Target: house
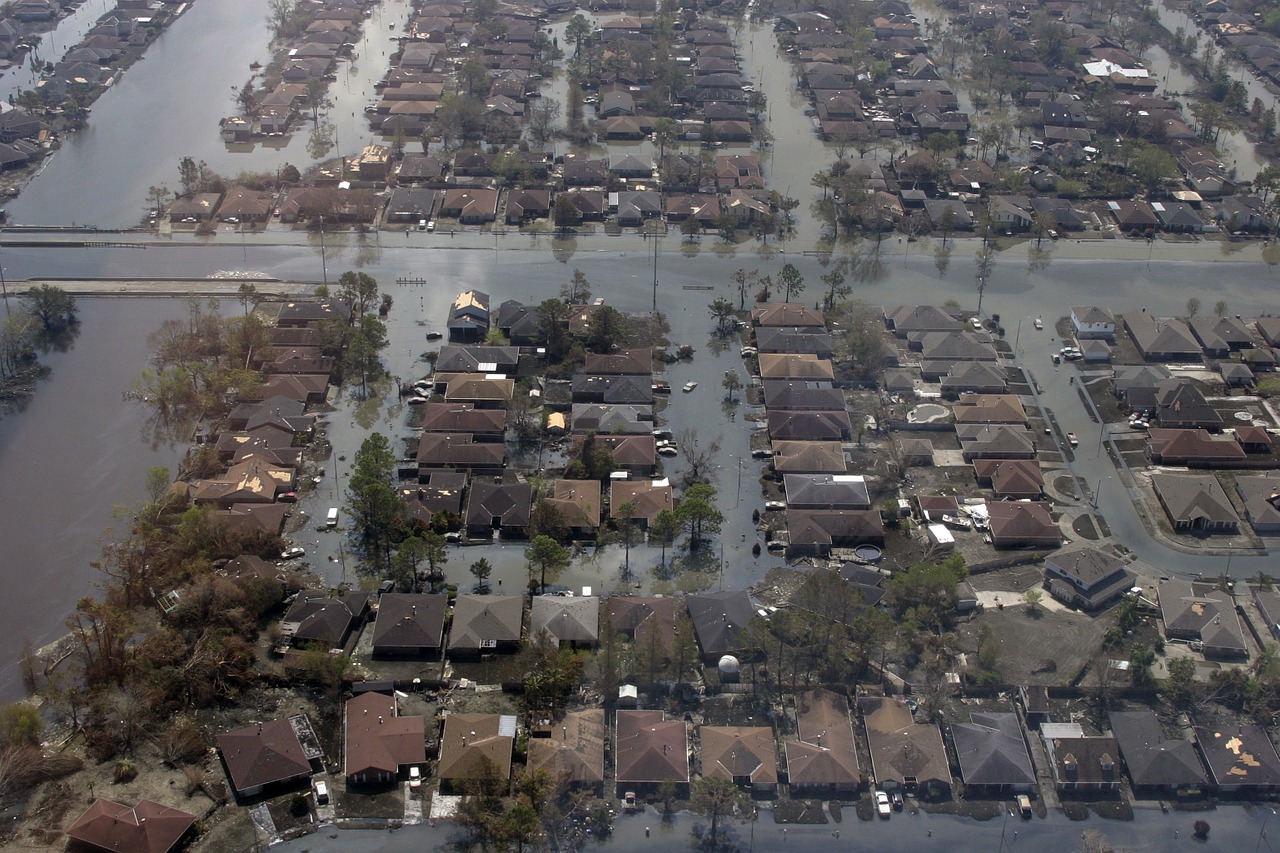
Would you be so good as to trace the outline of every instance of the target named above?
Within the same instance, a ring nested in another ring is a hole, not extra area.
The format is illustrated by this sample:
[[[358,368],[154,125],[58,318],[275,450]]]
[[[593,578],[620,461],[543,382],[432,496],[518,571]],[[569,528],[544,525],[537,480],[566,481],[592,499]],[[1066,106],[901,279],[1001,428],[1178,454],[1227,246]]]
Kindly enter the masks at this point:
[[[197,193],[190,196],[177,199],[170,205],[169,216],[171,222],[206,222],[212,218],[221,198],[219,193]]]
[[[478,440],[472,433],[424,432],[419,439],[416,454],[416,461],[420,477],[434,469],[453,469],[500,476],[506,461],[505,445],[499,440]]]
[[[1033,460],[1016,460],[982,459],[972,463],[978,485],[991,488],[997,497],[1003,499],[1038,499],[1043,493],[1044,479],[1038,463]]]
[[[488,375],[455,375],[450,378],[445,390],[445,401],[449,403],[468,403],[477,407],[492,408],[504,408],[513,399],[515,388],[515,380],[508,378],[492,378]]]
[[[439,758],[435,772],[443,788],[455,791],[463,790],[467,784],[482,781],[496,782],[500,790],[505,790],[511,774],[512,755],[517,731],[517,717],[508,715],[465,713],[450,713],[445,719],[439,747]]]
[[[699,727],[701,769],[703,778],[725,779],[757,796],[768,796],[776,793],[778,784],[777,749],[772,727],[758,726],[704,726]]]
[[[817,473],[844,474],[848,468],[841,442],[837,441],[818,441],[780,440],[773,442],[773,467],[779,473]]]
[[[759,303],[752,311],[752,323],[757,327],[806,327],[826,330],[825,316],[819,311],[798,303]]]
[[[823,798],[852,795],[860,789],[862,782],[848,701],[843,695],[824,689],[814,689],[797,694],[795,700],[797,739],[786,741],[784,745],[790,788],[793,796]]]
[[[1112,385],[1113,395],[1125,401],[1129,408],[1134,411],[1154,412],[1156,407],[1156,390],[1162,382],[1172,377],[1170,371],[1164,365],[1141,365],[1139,366],[1119,366],[1115,368]]]
[[[565,524],[575,536],[589,537],[594,535],[600,523],[602,489],[599,480],[580,480],[558,479],[553,483],[553,495],[548,498],[543,498],[543,502],[556,508],[559,512]]]
[[[323,321],[330,320],[350,321],[351,309],[345,302],[324,300],[297,300],[283,303],[276,317],[276,326],[284,328],[317,328]]]
[[[647,659],[652,652],[655,660],[664,660],[672,648],[672,641],[675,631],[675,615],[676,599],[668,596],[645,597],[612,595],[608,599],[608,625],[611,632],[626,635],[632,642],[638,653]]]
[[[905,338],[914,333],[939,332],[960,332],[965,327],[961,320],[947,309],[935,306],[925,306],[896,306],[883,308],[883,315],[886,327],[898,337]]]
[[[962,230],[966,231],[972,230],[974,225],[972,215],[962,202],[950,199],[927,199],[924,204],[926,217],[931,228],[943,232]]]
[[[631,506],[629,517],[646,530],[660,512],[674,510],[674,494],[668,480],[654,481],[644,481],[615,479],[610,482],[610,517],[615,519],[622,518],[624,507]]]
[[[604,761],[606,732],[605,713],[602,708],[567,712],[562,720],[549,726],[549,737],[533,736],[527,742],[527,766],[530,772],[545,769],[551,778],[573,787],[590,789],[602,793],[604,781]]]
[[[372,637],[372,650],[375,657],[405,656],[437,658],[443,647],[445,618],[448,605],[447,596],[438,594],[413,594],[385,593],[378,598],[377,614]]]
[[[1254,425],[1233,427],[1232,432],[1236,440],[1247,454],[1270,454],[1272,450],[1271,435],[1266,428]]]
[[[810,411],[845,411],[846,407],[843,393],[827,382],[779,380],[763,380],[763,386],[766,409],[770,411],[781,410]]]
[[[524,596],[467,595],[462,593],[455,601],[448,648],[450,656],[465,656],[476,657],[484,653],[511,653],[518,650],[522,634],[524,607]]]
[[[521,350],[517,346],[457,345],[445,345],[440,348],[434,369],[436,374],[460,372],[467,373],[514,373],[518,365]]]
[[[768,435],[772,441],[836,441],[849,440],[852,436],[852,426],[847,412],[826,412],[777,411],[768,413]]]
[[[264,459],[256,457],[250,457],[228,469],[226,473],[219,477],[198,481],[192,493],[192,501],[197,504],[215,505],[226,510],[234,503],[269,503],[275,501],[277,496],[293,491],[296,473],[293,468],[272,464]]]
[[[1273,794],[1280,789],[1280,758],[1266,730],[1254,723],[1238,722],[1211,726],[1196,726],[1195,731],[1195,742],[1209,769],[1211,779],[1221,793],[1255,796]]]
[[[423,413],[422,428],[425,433],[464,433],[470,435],[475,439],[486,441],[501,441],[505,428],[505,412],[500,409],[478,409],[473,404],[467,403],[433,402],[420,407]],[[419,458],[421,459],[423,448],[420,440],[419,447]]]
[[[510,225],[518,225],[534,219],[545,218],[550,215],[551,195],[549,190],[539,189],[515,188],[508,193],[506,207],[506,222]]]
[[[216,216],[219,221],[232,223],[251,222],[265,222],[271,213],[274,196],[270,193],[237,186],[228,189],[217,209]]]
[[[498,190],[468,187],[447,189],[444,193],[439,212],[440,217],[457,218],[461,224],[483,224],[492,222],[496,219],[499,196]]]
[[[977,459],[1034,459],[1037,453],[1034,438],[1028,429],[1020,424],[957,424],[955,429],[965,462],[970,463]]]
[[[1146,453],[1154,464],[1196,467],[1228,467],[1245,459],[1246,455],[1239,442],[1233,437],[1213,437],[1205,429],[1171,429],[1153,426],[1148,433]]]
[[[1175,793],[1183,791],[1199,790],[1207,781],[1205,770],[1191,743],[1183,738],[1168,738],[1158,717],[1150,710],[1134,711],[1111,711],[1108,716],[1111,728],[1135,791],[1145,793]]]
[[[594,647],[599,639],[600,599],[595,596],[584,596],[566,597],[541,595],[532,597],[529,636],[534,637],[545,630],[556,646],[581,649]]]
[[[651,434],[654,426],[652,406],[623,404],[585,403],[573,403],[571,411],[571,429],[576,435],[591,432],[599,434]]]
[[[1054,552],[1044,559],[1046,587],[1053,596],[1068,605],[1090,611],[1100,609],[1133,587],[1137,575],[1128,570],[1124,561],[1112,554],[1089,546]]]
[[[459,293],[451,306],[448,324],[450,340],[469,341],[482,339],[489,330],[490,323],[489,294],[475,290],[467,290]]]
[[[656,444],[653,435],[597,435],[594,440],[612,456],[614,471],[624,471],[636,476],[644,477],[652,475],[657,459]]]
[[[810,555],[825,557],[835,548],[852,548],[862,544],[884,544],[884,526],[879,510],[836,509],[832,510],[805,510],[787,509],[786,516],[788,535],[787,552],[789,556]]]
[[[764,181],[759,158],[754,155],[716,155],[715,160],[715,171],[717,187],[723,192],[734,188],[751,189],[764,188]]]
[[[1160,221],[1150,204],[1144,201],[1123,199],[1114,201],[1108,201],[1107,206],[1113,218],[1121,230],[1150,232],[1156,230],[1160,225]]]
[[[746,589],[685,596],[685,600],[704,661],[715,664],[722,655],[741,651],[744,647],[747,627],[756,612]]]
[[[97,797],[65,832],[73,843],[87,849],[106,851],[129,851],[133,853],[168,853],[182,838],[196,821],[195,816],[150,800],[141,800],[133,807]]]
[[[1156,387],[1154,394],[1155,400],[1154,413],[1161,427],[1192,429],[1197,428],[1215,430],[1221,427],[1223,422],[1221,415],[1209,404],[1197,386],[1185,378],[1174,378],[1160,382]]]
[[[666,202],[666,217],[669,222],[682,222],[691,219],[699,223],[702,228],[711,228],[716,226],[721,216],[721,204],[718,196],[710,193],[668,195]]]
[[[1236,481],[1236,490],[1244,506],[1246,517],[1257,535],[1274,535],[1280,533],[1280,474],[1269,473],[1255,476],[1237,476]]]
[[[988,511],[992,544],[997,548],[1031,547],[1036,548],[1055,548],[1061,545],[1063,536],[1061,530],[1051,515],[1051,505],[1045,502],[1025,501],[987,501],[986,506]]]
[[[349,785],[393,785],[403,767],[424,765],[426,761],[425,738],[425,719],[421,716],[399,717],[396,696],[369,690],[346,701],[344,735],[344,774]]]
[[[400,497],[406,504],[410,519],[419,525],[430,526],[439,512],[461,517],[463,497],[467,478],[466,472],[441,470],[419,471],[419,486],[400,489]]]
[[[1248,646],[1234,604],[1229,595],[1218,590],[1212,585],[1171,579],[1160,584],[1159,591],[1159,603],[1166,636],[1172,639],[1188,640],[1201,643],[1206,657],[1219,658],[1248,658]]]
[[[833,366],[830,360],[822,359],[810,354],[780,354],[760,353],[758,357],[760,376],[765,379],[798,379],[831,381],[834,377]]]
[[[1073,333],[1077,339],[1082,340],[1091,339],[1114,340],[1116,328],[1115,317],[1108,308],[1097,306],[1077,306],[1072,308],[1070,316]]]
[[[1010,790],[1022,792],[1034,790],[1037,783],[1035,773],[1019,720],[1013,712],[971,712],[969,723],[953,723],[950,728],[962,779],[967,789],[972,788],[991,791]]]
[[[583,372],[589,375],[635,375],[650,376],[653,372],[654,367],[652,350],[647,349],[625,349],[603,354],[587,353]]]
[[[624,180],[647,180],[653,176],[654,166],[651,161],[646,161],[633,154],[616,154],[610,156],[608,170],[611,175]]]
[[[1087,224],[1085,217],[1071,205],[1070,200],[1046,196],[1038,196],[1030,199],[1031,206],[1034,212],[1046,220],[1055,223],[1057,228],[1067,231],[1083,231]],[[1037,189],[1052,188],[1045,186],[1045,180],[1036,180],[1037,176],[1034,172],[1031,178],[1032,185],[1041,184]],[[1052,173],[1037,166],[1048,178],[1047,184],[1056,183]]]
[[[305,590],[300,592],[281,620],[280,627],[282,635],[292,638],[293,645],[306,644],[325,650],[344,647],[351,633],[363,620],[369,608],[369,593],[351,590],[333,598],[319,590]]]
[[[616,211],[618,225],[625,227],[639,227],[648,219],[662,217],[662,198],[660,193],[650,190],[634,190],[610,193],[610,207]]]
[[[1238,529],[1239,519],[1230,501],[1216,477],[1209,475],[1182,475],[1155,473],[1151,478],[1153,488],[1172,525],[1175,532],[1202,533],[1233,533]]]
[[[254,797],[265,792],[278,792],[302,787],[321,763],[322,753],[307,716],[301,715],[249,725],[217,736],[217,747],[235,795],[241,799]]]
[[[1255,347],[1255,341],[1243,322],[1233,317],[1222,317],[1194,316],[1188,322],[1190,329],[1203,348],[1206,355],[1212,358],[1227,358],[1231,353]]]
[[[966,361],[953,364],[947,374],[941,381],[942,394],[949,396],[959,396],[965,394],[988,395],[1004,395],[1008,389],[1007,371],[1003,366],[991,363]]]
[[[1201,361],[1201,346],[1184,321],[1174,318],[1156,318],[1144,312],[1136,313],[1131,312],[1124,317],[1125,324],[1141,355],[1146,361],[1163,362],[1177,361],[1196,362]]]
[[[1266,587],[1254,587],[1253,592],[1253,599],[1268,632],[1273,639],[1280,639],[1280,593]]]
[[[1162,230],[1175,233],[1202,233],[1209,227],[1187,202],[1166,200],[1150,202],[1150,206],[1158,219]]]
[[[870,509],[870,496],[866,477],[861,475],[803,474],[785,474],[783,481],[788,507],[794,509]]]
[[[1118,765],[1119,749],[1115,738],[1107,736],[1085,736],[1079,723],[1046,723],[1041,724],[1040,730],[1048,755],[1056,788],[1062,792],[1100,791],[1118,791],[1121,786],[1121,775]]]
[[[618,710],[616,714],[614,760],[617,797],[623,797],[628,791],[643,796],[654,794],[663,784],[675,784],[679,796],[687,796],[690,780],[689,744],[687,726],[683,720],[666,720],[664,712],[656,710]]]
[[[805,353],[815,355],[819,358],[830,359],[834,352],[831,335],[823,329],[811,326],[795,327],[758,326],[755,330],[756,346],[759,353]]]
[[[1248,365],[1241,363],[1229,362],[1225,360],[1219,363],[1218,369],[1225,385],[1229,387],[1246,388],[1253,385],[1255,379],[1255,375]]]
[[[917,723],[905,699],[899,696],[865,696],[858,701],[865,729],[874,777],[879,788],[899,787],[908,794],[924,793],[930,797],[945,797],[951,789],[950,767],[939,727],[931,723]]]
[[[1027,424],[1027,415],[1025,409],[1017,395],[1007,394],[986,394],[962,393],[953,409],[956,424]]]
[[[465,522],[469,536],[476,538],[488,538],[496,532],[504,539],[523,537],[529,522],[532,506],[532,487],[527,483],[510,483],[474,482],[470,488]]]

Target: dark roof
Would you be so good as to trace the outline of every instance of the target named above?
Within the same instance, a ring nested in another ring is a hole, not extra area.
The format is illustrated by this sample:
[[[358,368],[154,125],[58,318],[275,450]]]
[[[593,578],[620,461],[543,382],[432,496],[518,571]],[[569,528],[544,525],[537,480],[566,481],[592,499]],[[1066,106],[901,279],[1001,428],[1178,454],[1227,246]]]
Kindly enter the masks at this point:
[[[784,489],[789,507],[844,508],[865,508],[870,506],[870,497],[866,477],[858,475],[803,474],[784,474]]]
[[[520,640],[523,623],[524,596],[464,595],[457,596],[450,634],[449,650],[479,650],[482,641],[488,640],[514,644]]]
[[[372,643],[375,651],[384,650],[433,648],[438,649],[442,645],[445,616],[447,608],[447,596],[434,594],[408,594],[386,593],[379,598],[378,613],[374,628]]]
[[[311,767],[291,720],[280,718],[266,723],[255,724],[218,735],[217,745],[232,781],[233,788],[238,792],[310,774]]]
[[[686,602],[698,640],[704,654],[709,656],[739,650],[748,624],[756,613],[746,590],[737,590],[686,596]]]
[[[1195,730],[1197,740],[1215,783],[1224,788],[1263,786],[1271,787],[1280,785],[1280,758],[1266,731],[1253,723],[1231,723],[1218,726],[1198,726]]]
[[[1125,573],[1125,562],[1114,555],[1093,547],[1086,546],[1068,550],[1064,549],[1049,555],[1045,559],[1046,566],[1052,568],[1059,574],[1076,581],[1081,588],[1088,589],[1107,583],[1117,575]]]
[[[1109,721],[1134,786],[1201,786],[1206,780],[1204,770],[1191,743],[1183,739],[1167,739],[1157,716],[1151,710],[1110,712]]]
[[[1036,777],[1017,716],[1010,712],[973,712],[970,723],[953,723],[951,729],[963,781],[966,785],[1021,786],[1036,784]]]
[[[149,800],[142,800],[133,808],[98,797],[67,831],[67,835],[76,842],[109,851],[127,851],[131,853],[167,853],[181,838],[196,820],[194,816]]]
[[[282,625],[294,625],[292,636],[298,640],[312,641],[334,647],[343,645],[359,617],[363,615],[369,600],[368,593],[349,591],[337,598],[329,597],[325,592],[318,590],[305,590],[300,593],[283,618]]]
[[[467,522],[487,525],[491,523],[493,518],[501,518],[500,524],[505,527],[523,527],[528,524],[532,506],[532,489],[528,483],[516,483],[512,484],[476,482],[471,485],[467,511]]]

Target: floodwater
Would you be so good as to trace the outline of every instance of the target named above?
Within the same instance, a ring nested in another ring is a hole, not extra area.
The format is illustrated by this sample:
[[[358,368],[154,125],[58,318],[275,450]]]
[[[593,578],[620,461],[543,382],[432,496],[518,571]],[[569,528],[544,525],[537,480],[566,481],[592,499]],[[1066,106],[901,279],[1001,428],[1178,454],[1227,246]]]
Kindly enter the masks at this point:
[[[220,0],[194,3],[94,105],[88,127],[68,138],[44,168],[7,208],[12,222],[25,225],[89,225],[102,228],[127,228],[140,222],[149,186],[178,187],[177,162],[186,155],[207,163],[216,172],[232,180],[241,171],[272,172],[289,162],[304,171],[316,162],[306,151],[311,126],[304,121],[291,135],[266,144],[229,146],[220,139],[218,121],[237,112],[236,95],[251,74],[250,63],[268,63],[271,57],[264,5],[258,0]],[[409,12],[408,0],[384,0],[366,22],[364,36],[354,49],[358,58],[341,62],[328,92],[336,146],[322,160],[342,154],[353,155],[374,139],[362,109],[374,96],[373,82],[384,76],[395,37],[401,33]]]
[[[982,822],[948,815],[895,812],[889,820],[861,821],[846,807],[840,823],[781,826],[774,823],[765,802],[755,823],[733,821],[725,830],[727,841],[715,849],[745,853],[760,851],[789,851],[815,853],[836,849],[884,851],[888,853],[981,853],[992,851],[1076,850],[1085,831],[1098,833],[1115,848],[1141,853],[1240,849],[1275,850],[1265,831],[1273,813],[1271,808],[1233,805],[1202,813],[1164,812],[1154,808],[1138,808],[1132,821],[1107,820],[1091,815],[1086,821],[1072,821],[1056,810],[1044,819],[1023,820],[1013,815]],[[391,832],[363,830],[341,831],[329,825],[314,834],[278,845],[280,853],[400,853],[462,849],[463,832],[449,822],[438,826],[418,825]],[[641,851],[703,850],[693,834],[696,827],[705,830],[706,820],[683,812],[667,820],[651,807],[641,814],[616,816],[611,838],[588,845],[585,849],[637,853]],[[1201,817],[1211,825],[1208,841],[1194,839],[1192,824]]]
[[[19,699],[22,690],[16,662],[25,639],[38,648],[64,634],[62,623],[80,598],[95,591],[99,575],[89,564],[98,558],[104,531],[120,524],[114,507],[135,503],[144,493],[144,472],[150,466],[167,466],[173,473],[186,447],[151,442],[147,408],[122,398],[148,360],[147,333],[167,318],[180,316],[185,307],[180,299],[78,299],[81,321],[79,334],[68,351],[40,356],[50,370],[24,408],[0,413],[0,517],[3,521],[5,557],[0,566],[6,593],[0,597],[0,621],[8,628],[0,636],[0,701]]]
[[[35,54],[43,62],[59,62],[69,50],[80,42],[100,17],[115,7],[115,3],[107,0],[87,0],[65,17],[60,18],[48,32],[39,33],[41,39]],[[0,98],[7,101],[23,91],[34,87],[39,78],[31,71],[30,63],[31,56],[29,52],[22,63],[16,63],[0,75]]]

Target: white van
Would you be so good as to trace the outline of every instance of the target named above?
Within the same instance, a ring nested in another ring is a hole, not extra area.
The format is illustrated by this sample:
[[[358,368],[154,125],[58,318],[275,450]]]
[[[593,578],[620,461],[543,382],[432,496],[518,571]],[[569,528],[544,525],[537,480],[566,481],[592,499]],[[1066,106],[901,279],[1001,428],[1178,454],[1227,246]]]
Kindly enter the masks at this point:
[[[336,506],[328,510],[326,518],[326,527],[330,528],[334,528],[337,526],[339,514],[339,510]]]

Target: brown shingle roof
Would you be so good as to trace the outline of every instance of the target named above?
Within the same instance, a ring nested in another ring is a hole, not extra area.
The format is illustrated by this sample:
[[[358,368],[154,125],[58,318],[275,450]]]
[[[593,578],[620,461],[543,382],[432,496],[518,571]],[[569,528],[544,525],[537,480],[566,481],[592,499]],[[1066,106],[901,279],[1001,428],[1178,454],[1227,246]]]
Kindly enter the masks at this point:
[[[66,832],[76,842],[109,851],[126,851],[130,853],[167,853],[181,838],[196,820],[194,816],[149,800],[142,800],[133,808],[105,799],[97,798]]]

